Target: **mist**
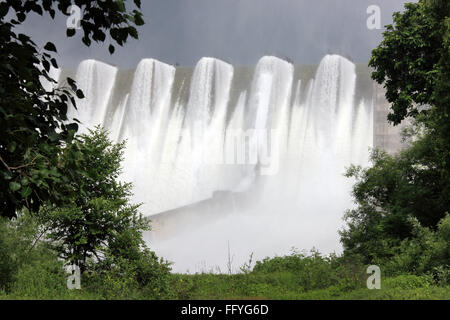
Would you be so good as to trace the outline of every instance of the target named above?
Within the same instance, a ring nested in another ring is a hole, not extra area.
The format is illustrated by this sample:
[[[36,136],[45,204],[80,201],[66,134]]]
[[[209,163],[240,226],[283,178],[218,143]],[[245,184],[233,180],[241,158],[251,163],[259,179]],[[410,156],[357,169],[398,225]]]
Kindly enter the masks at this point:
[[[81,37],[79,33],[73,38],[67,39],[65,33],[66,17],[59,15],[53,22],[46,16],[31,15],[21,27],[35,39],[36,43],[43,46],[48,41],[55,42],[59,52],[58,61],[63,68],[75,68],[83,60],[92,58],[123,68],[134,68],[142,59],[151,57],[172,65],[193,66],[203,57],[209,56],[215,57],[235,65],[255,65],[261,56],[274,55],[288,58],[297,64],[318,64],[324,55],[332,53],[348,57],[357,62],[368,62],[371,50],[380,42],[382,30],[368,30],[366,23],[369,16],[366,11],[369,5],[379,5],[381,12],[381,26],[392,23],[392,12],[401,11],[406,0],[325,0],[319,1],[297,0],[229,0],[225,1],[215,0],[148,0],[141,3],[146,24],[139,29],[140,40],[130,39],[124,47],[117,48],[115,54],[111,56],[107,49],[108,44],[93,44],[88,49],[81,44]]]

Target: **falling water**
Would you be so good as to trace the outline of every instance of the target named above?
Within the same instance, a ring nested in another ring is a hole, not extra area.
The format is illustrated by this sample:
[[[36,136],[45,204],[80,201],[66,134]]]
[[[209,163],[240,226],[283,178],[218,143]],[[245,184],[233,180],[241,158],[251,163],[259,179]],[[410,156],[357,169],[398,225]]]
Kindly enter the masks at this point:
[[[86,133],[88,129],[94,125],[98,125],[103,123],[110,97],[112,92],[117,71],[117,68],[111,66],[91,59],[81,62],[76,72],[76,76],[75,78],[78,86],[84,93],[85,99],[76,99],[77,110],[69,109],[69,118],[72,117],[77,119],[83,124],[80,128],[80,133]]]
[[[318,248],[324,252],[340,251],[337,229],[341,228],[343,212],[352,205],[350,194],[352,182],[342,176],[346,167],[353,163],[367,166],[369,149],[373,140],[372,101],[369,93],[356,92],[359,80],[354,63],[336,55],[327,55],[313,73],[276,57],[262,57],[254,70],[244,67],[236,67],[214,58],[202,58],[194,69],[177,68],[152,59],[142,60],[133,73],[92,60],[82,61],[75,75],[76,81],[85,93],[86,99],[78,101],[78,111],[71,110],[71,116],[78,118],[85,129],[100,124],[108,129],[114,142],[127,139],[123,179],[134,184],[134,201],[143,203],[142,212],[153,220],[154,230],[146,235],[151,247],[160,255],[175,262],[173,270],[194,272],[216,267],[226,272],[228,242],[236,271],[253,251],[255,258],[285,254],[293,247],[304,249]],[[63,71],[58,79],[61,83],[68,74]]]

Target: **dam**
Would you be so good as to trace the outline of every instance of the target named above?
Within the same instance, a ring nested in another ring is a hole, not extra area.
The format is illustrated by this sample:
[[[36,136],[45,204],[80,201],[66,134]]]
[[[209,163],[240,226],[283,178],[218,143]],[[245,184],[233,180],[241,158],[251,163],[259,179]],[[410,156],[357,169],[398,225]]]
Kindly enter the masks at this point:
[[[235,66],[215,58],[201,58],[194,68],[172,66],[153,59],[143,59],[134,70],[125,70],[94,60],[85,60],[74,70],[63,70],[57,73],[58,86],[65,86],[67,76],[75,79],[87,98],[77,101],[77,110],[71,109],[68,116],[81,120],[80,133],[100,124],[108,130],[113,141],[127,140],[121,180],[133,183],[133,202],[142,203],[141,212],[152,220],[153,230],[145,235],[151,249],[174,263],[174,272],[224,272],[231,267],[235,273],[253,252],[255,259],[288,253],[292,248],[296,250],[316,248],[324,253],[340,252],[338,230],[343,227],[343,214],[352,207],[351,190],[353,181],[342,175],[350,164],[369,166],[369,149],[378,147],[394,154],[403,147],[400,135],[401,128],[391,126],[386,119],[390,107],[384,96],[384,89],[370,79],[370,68],[337,55],[326,55],[319,65],[298,65],[274,56],[263,56],[255,66]]]

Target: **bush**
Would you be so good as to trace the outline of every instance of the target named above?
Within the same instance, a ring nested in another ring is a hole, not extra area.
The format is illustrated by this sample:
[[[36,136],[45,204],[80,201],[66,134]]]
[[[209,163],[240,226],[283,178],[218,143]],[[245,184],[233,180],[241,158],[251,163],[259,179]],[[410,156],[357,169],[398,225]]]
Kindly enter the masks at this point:
[[[66,283],[67,283],[67,275],[64,271],[63,266],[63,262],[58,260],[56,255],[54,253],[47,250],[40,249],[32,253],[34,257],[30,263],[23,264],[18,268],[14,283],[13,284],[11,290],[12,295],[21,299],[50,299],[63,296],[69,294]]]
[[[309,255],[293,251],[291,255],[282,257],[266,258],[261,261],[257,261],[253,271],[254,274],[263,273],[265,274],[286,272],[295,274],[295,280],[297,285],[305,290],[321,289],[336,285],[343,288],[353,288],[361,286],[365,277],[363,265],[356,257],[338,257],[334,254],[324,257],[317,250],[312,250]]]
[[[88,268],[88,271],[83,274],[82,281],[85,285],[86,289],[106,299],[163,299],[169,297],[170,281],[170,263],[162,259],[157,257],[155,253],[147,249],[142,250],[139,256],[134,259],[124,256],[110,256],[101,263],[91,262]]]
[[[25,210],[11,220],[4,218],[0,218],[0,291],[9,291],[16,278],[19,268],[26,263],[30,264],[40,257],[40,254],[46,253],[48,249],[43,245],[37,243],[42,231],[35,219]],[[33,251],[39,251],[40,253],[36,255]]]
[[[17,271],[17,264],[14,260],[12,254],[14,249],[13,242],[9,237],[8,226],[7,227],[8,222],[5,217],[0,220],[0,291],[9,291],[12,282],[15,274]]]
[[[131,190],[131,183],[123,183],[119,181],[123,156],[124,143],[115,144],[110,141],[106,132],[98,127],[87,135],[82,135],[64,149],[60,158],[64,174],[60,190],[63,190],[64,198],[59,207],[47,206],[40,211],[40,218],[48,231],[46,235],[51,241],[52,245],[63,260],[78,265],[83,273],[88,260],[94,258],[98,261],[102,260],[106,252],[122,255],[121,250],[127,251],[129,247],[139,246],[142,241],[142,232],[150,228],[148,220],[142,217],[138,210],[139,205],[130,204]]]
[[[388,258],[375,258],[375,263],[383,267],[385,274],[390,275],[397,275],[409,273],[418,275],[427,274],[433,274],[438,281],[446,283],[447,280],[446,271],[449,267],[450,261],[450,231],[450,216],[447,214],[439,223],[436,231],[433,231],[428,228],[421,226],[416,219],[410,219],[413,234],[412,238],[406,239],[401,242],[399,246],[392,248],[393,255]]]
[[[57,292],[61,292],[61,288],[66,290],[66,276],[62,267],[62,262],[57,259],[57,255],[47,246],[47,243],[40,241],[43,231],[37,222],[37,218],[32,216],[27,212],[20,212],[17,217],[12,220],[2,220],[0,223],[0,286],[2,291],[15,297],[26,298],[48,298]]]
[[[81,290],[68,290],[67,285],[68,274],[64,271],[64,262],[58,258],[57,253],[51,249],[47,240],[43,240],[37,217],[22,213],[14,221],[2,220],[0,224],[0,278],[1,282],[0,295],[6,298],[21,299],[118,299],[164,299],[170,295],[170,264],[164,260],[159,258],[144,245],[136,246],[130,245],[126,252],[122,250],[122,255],[109,255],[107,259],[100,261],[89,260],[88,271],[82,275],[81,284]]]
[[[423,276],[409,275],[401,275],[396,277],[387,279],[382,283],[382,287],[390,288],[407,289],[412,289],[430,287],[433,283],[432,277],[424,275]]]

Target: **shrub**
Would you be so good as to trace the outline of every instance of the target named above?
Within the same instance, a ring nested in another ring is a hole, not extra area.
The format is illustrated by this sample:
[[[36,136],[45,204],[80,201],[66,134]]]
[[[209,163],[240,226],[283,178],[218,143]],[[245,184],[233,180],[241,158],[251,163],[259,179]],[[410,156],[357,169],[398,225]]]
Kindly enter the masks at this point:
[[[62,267],[62,262],[57,259],[57,255],[47,246],[47,243],[40,241],[43,231],[40,227],[36,217],[32,216],[27,212],[21,212],[13,220],[2,220],[0,223],[0,286],[3,291],[16,297],[25,298],[48,298],[57,292],[61,293],[61,288],[66,290],[66,276]]]
[[[384,272],[388,275],[396,275],[410,273],[419,275],[424,274],[434,274],[438,281],[446,281],[445,273],[450,263],[450,253],[449,255],[450,239],[449,233],[450,225],[450,216],[447,214],[439,223],[436,231],[421,226],[416,219],[410,219],[413,236],[402,241],[399,246],[392,248],[393,254],[388,259],[382,258],[375,259],[375,263],[383,267]]]
[[[87,135],[82,135],[64,149],[60,161],[64,170],[64,186],[60,187],[65,197],[60,206],[56,208],[49,206],[43,208],[40,213],[40,217],[43,223],[48,230],[46,236],[62,259],[79,266],[83,273],[86,268],[87,260],[93,258],[100,262],[105,256],[106,251],[115,254],[122,254],[121,249],[125,250],[129,247],[137,247],[142,241],[142,232],[149,229],[149,222],[138,211],[139,205],[130,204],[129,199],[131,195],[131,184],[119,182],[118,178],[121,172],[121,163],[123,156],[124,143],[115,144],[110,141],[106,132],[98,127]]]
[[[382,286],[387,288],[410,289],[429,287],[432,285],[433,281],[432,277],[424,275],[423,276],[409,275],[402,275],[392,278],[388,278],[383,282]]]
[[[362,264],[356,258],[338,257],[335,255],[331,255],[324,257],[316,250],[312,250],[309,255],[293,251],[291,255],[282,257],[266,258],[261,261],[257,261],[252,273],[265,273],[263,274],[288,272],[295,274],[297,285],[305,290],[320,289],[326,288],[333,285],[337,285],[346,288],[352,288],[360,286],[364,282],[362,281],[364,276]]]
[[[8,221],[3,217],[0,221],[0,291],[7,291],[9,290],[14,277],[14,275],[17,270],[17,264],[14,260],[12,255],[14,248],[13,244],[9,236],[8,227],[7,225]]]
[[[48,299],[59,298],[69,293],[67,287],[67,275],[64,271],[63,266],[63,262],[58,260],[56,255],[48,250],[47,250],[41,248],[33,252],[33,258],[31,262],[22,264],[18,269],[11,291],[12,295],[24,299]]]

